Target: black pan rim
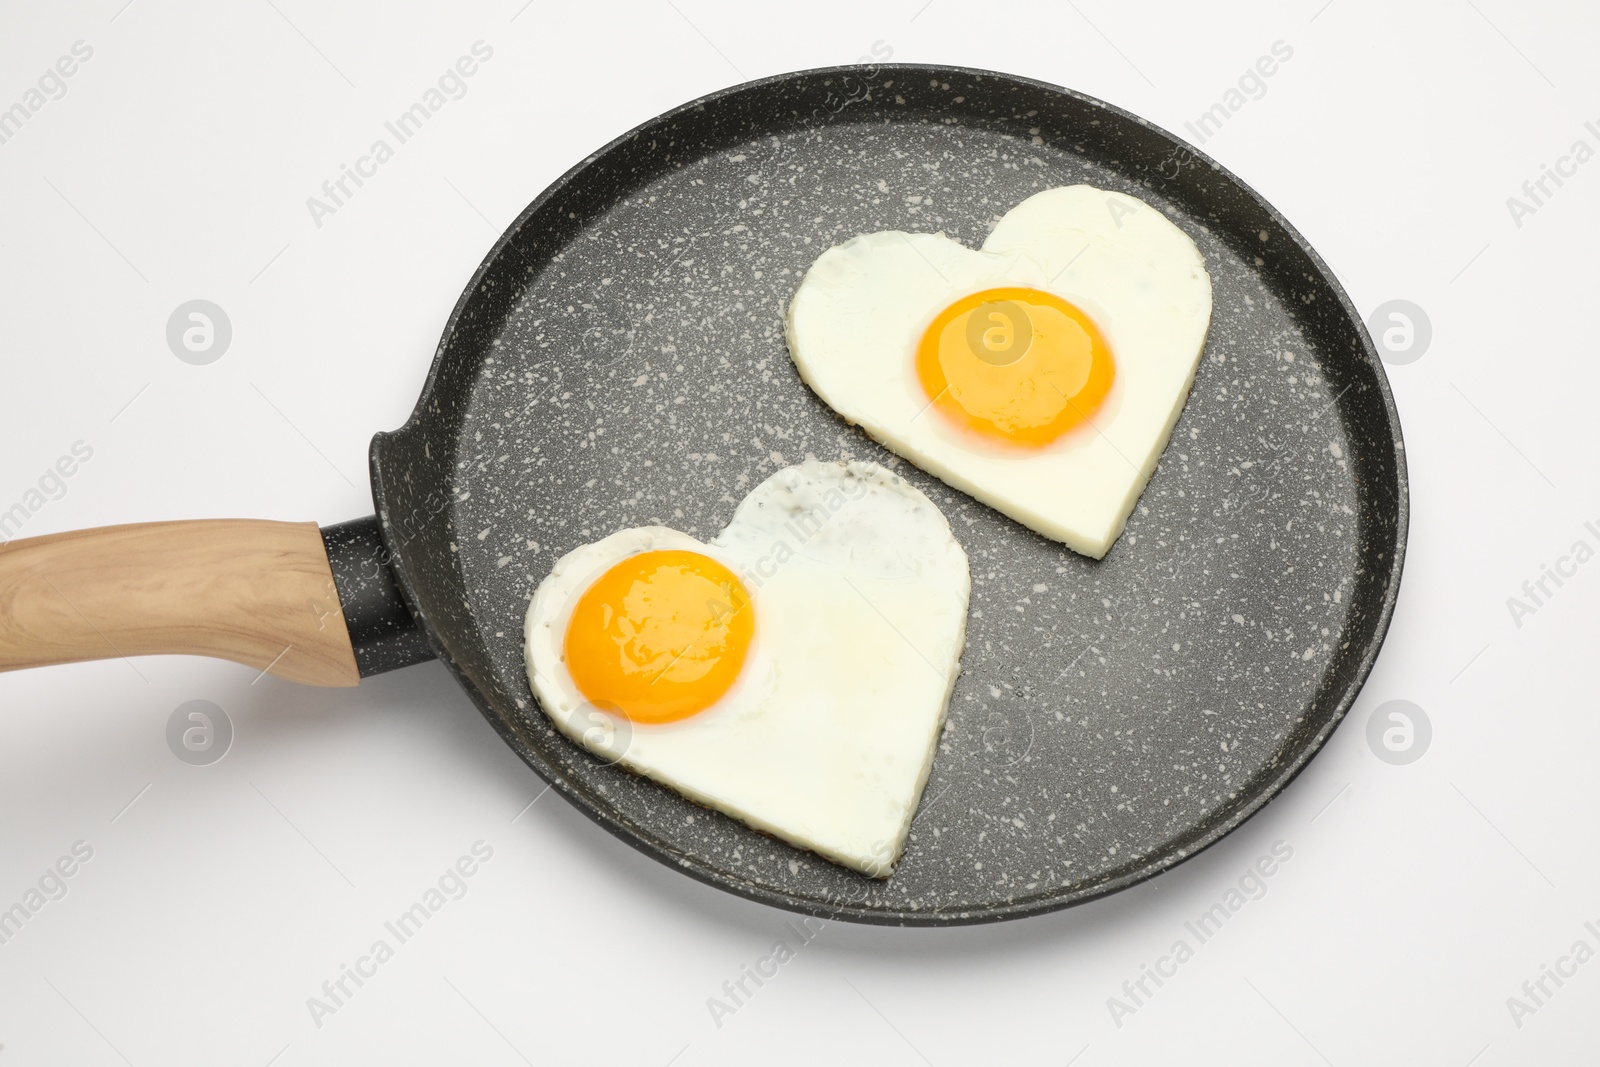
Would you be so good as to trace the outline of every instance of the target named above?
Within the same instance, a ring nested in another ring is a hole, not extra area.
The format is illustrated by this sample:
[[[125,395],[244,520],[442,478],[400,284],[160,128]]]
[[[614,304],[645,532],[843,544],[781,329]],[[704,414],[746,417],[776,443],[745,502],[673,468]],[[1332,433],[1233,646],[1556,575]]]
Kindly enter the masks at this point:
[[[886,63],[804,69],[732,85],[687,102],[642,123],[586,156],[544,189],[504,231],[472,274],[447,321],[418,401],[406,422],[396,430],[376,433],[370,445],[369,467],[379,524],[396,581],[433,650],[493,726],[532,769],[585,815],[646,855],[714,887],[775,908],[823,918],[877,925],[939,927],[983,924],[1040,915],[1089,902],[1144,882],[1200,854],[1244,824],[1284,791],[1320,751],[1349,712],[1369,676],[1391,623],[1400,590],[1409,527],[1409,481],[1400,421],[1387,375],[1365,325],[1338,279],[1313,247],[1265,197],[1221,164],[1176,135],[1125,109],[1063,86],[1008,73],[952,65]],[[1354,324],[1390,429],[1395,469],[1394,537],[1385,550],[1392,561],[1370,639],[1324,726],[1242,805],[1184,849],[1161,854],[1094,885],[1040,893],[975,909],[914,911],[831,904],[772,889],[738,878],[658,839],[561,774],[522,739],[458,664],[424,614],[399,540],[389,524],[381,461],[387,445],[419,430],[448,360],[450,340],[485,278],[531,217],[614,148],[659,129],[680,115],[736,95],[805,78],[878,76],[884,73],[911,76],[955,75],[978,80],[991,79],[1062,96],[1143,128],[1184,151],[1253,200],[1309,260],[1321,284],[1337,298],[1340,310]]]

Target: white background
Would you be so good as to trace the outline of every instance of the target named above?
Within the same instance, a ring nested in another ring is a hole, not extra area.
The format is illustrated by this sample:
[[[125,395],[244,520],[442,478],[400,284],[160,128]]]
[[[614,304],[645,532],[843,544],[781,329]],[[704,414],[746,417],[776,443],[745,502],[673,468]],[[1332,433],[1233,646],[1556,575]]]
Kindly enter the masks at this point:
[[[81,39],[94,55],[0,152],[0,511],[21,499],[77,440],[94,455],[28,523],[27,536],[114,522],[224,516],[337,521],[371,512],[364,460],[370,434],[405,420],[450,307],[493,238],[551,179],[613,136],[682,101],[746,78],[879,56],[1003,69],[1082,89],[1181,133],[1280,39],[1294,55],[1204,148],[1278,206],[1339,271],[1362,314],[1393,298],[1413,300],[1432,318],[1433,344],[1418,361],[1389,369],[1407,437],[1413,512],[1404,587],[1388,643],[1350,719],[1288,792],[1220,846],[1152,883],[1070,912],[989,928],[898,930],[829,924],[720,1028],[706,1002],[769,950],[789,916],[708,889],[631,851],[542,789],[435,663],[334,692],[294,686],[230,664],[178,659],[119,660],[0,676],[0,908],[15,902],[78,840],[94,856],[0,953],[0,1064],[804,1063],[829,1055],[882,1063],[1510,1064],[1587,1062],[1600,1019],[1600,963],[1585,964],[1519,1026],[1506,1001],[1600,922],[1595,648],[1600,564],[1586,564],[1518,627],[1505,603],[1600,519],[1595,482],[1596,161],[1516,226],[1505,202],[1600,120],[1599,9],[1573,2],[1314,0],[1134,8],[1101,0],[999,5],[966,0],[748,5],[716,0],[319,4],[301,0],[122,0],[0,5],[0,109]],[[304,204],[480,38],[495,52],[456,100],[319,229]],[[441,913],[319,1028],[306,1002],[479,839],[494,856]],[[1107,1004],[1279,840],[1294,854],[1228,925],[1132,1014],[1115,1019]],[[231,752],[210,767],[180,763],[164,740],[168,715],[192,698],[221,705],[237,729]],[[225,308],[235,335],[222,360],[200,368],[176,360],[163,336],[172,309],[198,296]],[[1393,698],[1417,702],[1433,722],[1432,746],[1409,766],[1381,763],[1363,732],[1372,709]]]

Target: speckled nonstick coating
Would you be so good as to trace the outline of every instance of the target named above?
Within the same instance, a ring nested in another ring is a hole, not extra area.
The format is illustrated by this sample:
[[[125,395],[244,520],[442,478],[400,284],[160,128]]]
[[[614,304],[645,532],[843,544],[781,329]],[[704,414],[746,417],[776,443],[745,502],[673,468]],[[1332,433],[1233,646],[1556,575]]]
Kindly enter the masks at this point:
[[[969,924],[1045,912],[1110,893],[1165,870],[1216,841],[1278,794],[1328,738],[1365,680],[1392,615],[1406,536],[1407,490],[1400,427],[1383,371],[1359,317],[1325,265],[1278,213],[1227,171],[1135,116],[1072,91],[1012,76],[947,67],[895,65],[792,73],[719,92],[646,123],[583,161],[534,201],[487,256],[452,314],[417,410],[401,430],[376,436],[371,454],[375,499],[400,586],[440,655],[514,750],[573,804],[632,845],[713,885],[769,904],[828,917],[892,924]],[[751,830],[594,758],[556,733],[534,703],[523,669],[522,622],[532,591],[562,553],[623,527],[662,523],[708,540],[755,483],[807,455],[872,459],[895,468],[942,507],[972,562],[972,607],[962,674],[904,860],[888,881],[871,881]],[[1103,562],[1080,557],[904,463],[836,416],[800,380],[785,350],[782,316],[800,278],[821,251],[856,234],[888,229],[943,231],[975,248],[1002,214],[1040,188],[1082,182],[1129,192],[1156,205],[1197,241],[1213,279],[1215,307],[1205,358],[1174,436],[1123,535]]]

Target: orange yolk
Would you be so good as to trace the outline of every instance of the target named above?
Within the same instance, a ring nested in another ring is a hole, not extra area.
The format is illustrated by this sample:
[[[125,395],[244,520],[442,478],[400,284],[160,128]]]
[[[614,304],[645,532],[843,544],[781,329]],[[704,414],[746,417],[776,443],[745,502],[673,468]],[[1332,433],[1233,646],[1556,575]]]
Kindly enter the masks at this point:
[[[917,376],[933,407],[953,424],[989,440],[1027,448],[1045,446],[1088,419],[1097,411],[1111,388],[1115,372],[1110,347],[1094,322],[1080,309],[1056,295],[1032,288],[1010,287],[979,291],[954,302],[937,316],[921,338],[914,357]]]
[[[752,640],[754,624],[748,592],[734,573],[707,555],[685,550],[657,550],[633,555],[609,568],[579,598],[565,632],[564,655],[567,669],[582,694],[593,704],[639,723],[665,723],[695,715],[720,699],[738,678]]]

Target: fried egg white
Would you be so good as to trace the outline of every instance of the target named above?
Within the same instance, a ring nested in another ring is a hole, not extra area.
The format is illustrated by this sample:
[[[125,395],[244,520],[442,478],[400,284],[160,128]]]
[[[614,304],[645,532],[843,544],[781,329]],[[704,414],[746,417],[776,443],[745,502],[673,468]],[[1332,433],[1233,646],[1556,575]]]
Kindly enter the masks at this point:
[[[937,507],[907,482],[876,464],[806,462],[775,473],[744,498],[727,527],[708,544],[659,525],[623,530],[562,556],[534,594],[525,623],[527,670],[538,702],[559,731],[591,751],[744,823],[870,876],[887,877],[900,855],[933,758],[963,649],[970,582],[966,556]]]
[[[1006,213],[978,252],[942,235],[883,232],[857,237],[820,255],[798,287],[785,321],[789,349],[802,378],[833,409],[899,455],[1029,527],[1090,557],[1102,558],[1119,535],[1163,451],[1186,401],[1207,335],[1212,307],[1210,279],[1195,243],[1156,208],[1132,196],[1080,185],[1041,191]]]

